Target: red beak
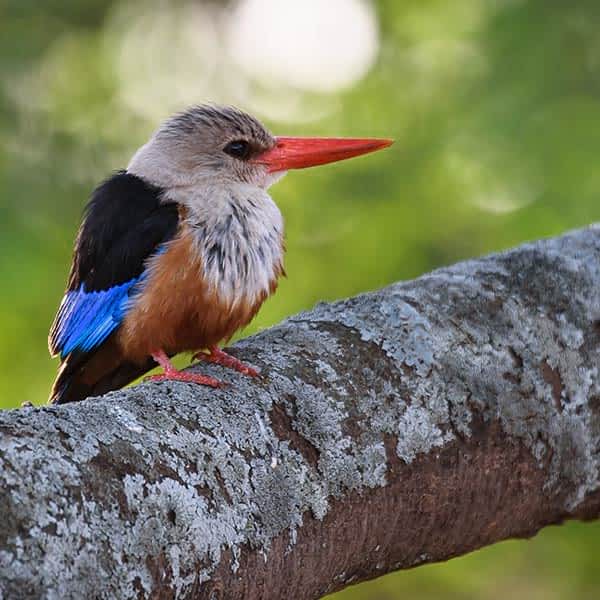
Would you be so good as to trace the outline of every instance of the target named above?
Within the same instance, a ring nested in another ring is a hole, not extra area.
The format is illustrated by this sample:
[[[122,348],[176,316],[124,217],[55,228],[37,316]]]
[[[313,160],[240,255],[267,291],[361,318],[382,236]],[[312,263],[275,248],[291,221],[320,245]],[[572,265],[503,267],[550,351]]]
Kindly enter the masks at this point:
[[[276,146],[256,157],[253,161],[267,166],[269,172],[274,172],[292,169],[300,169],[335,162],[382,149],[391,145],[394,140],[387,139],[365,138],[354,139],[350,138],[315,138],[293,137],[276,137]]]

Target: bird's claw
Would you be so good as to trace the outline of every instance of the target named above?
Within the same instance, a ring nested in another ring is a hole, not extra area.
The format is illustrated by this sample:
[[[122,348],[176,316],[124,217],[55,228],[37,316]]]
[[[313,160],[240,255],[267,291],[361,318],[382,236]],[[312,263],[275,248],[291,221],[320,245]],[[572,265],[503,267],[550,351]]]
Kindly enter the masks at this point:
[[[215,347],[209,349],[209,354],[202,351],[195,354],[191,359],[217,364],[232,369],[242,374],[252,377],[258,377],[260,373],[255,369],[247,365],[238,359]]]
[[[211,377],[199,374],[179,371],[172,371],[145,377],[144,381],[162,382],[167,381],[179,381],[198,384],[216,388],[221,388],[227,386],[223,382]]]

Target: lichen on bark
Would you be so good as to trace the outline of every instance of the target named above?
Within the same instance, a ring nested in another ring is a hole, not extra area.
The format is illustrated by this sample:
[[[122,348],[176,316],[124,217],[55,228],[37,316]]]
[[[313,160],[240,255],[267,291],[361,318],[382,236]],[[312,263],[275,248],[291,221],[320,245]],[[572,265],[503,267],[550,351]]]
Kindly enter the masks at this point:
[[[599,508],[600,391],[598,374],[600,336],[600,229],[594,227],[451,267],[371,293],[314,308],[237,344],[232,351],[260,368],[264,377],[254,381],[213,366],[194,367],[236,384],[216,391],[184,383],[144,384],[73,405],[24,409],[0,413],[0,589],[6,598],[271,597],[312,598],[355,581],[424,562],[443,559],[509,536],[530,535],[544,525],[568,517],[597,515]]]

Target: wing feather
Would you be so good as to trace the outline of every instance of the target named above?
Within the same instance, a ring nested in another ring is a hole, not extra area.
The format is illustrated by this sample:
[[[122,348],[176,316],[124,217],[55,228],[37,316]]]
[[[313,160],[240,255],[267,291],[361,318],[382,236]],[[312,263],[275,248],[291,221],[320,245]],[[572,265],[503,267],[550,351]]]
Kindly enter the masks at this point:
[[[86,292],[83,285],[77,290],[67,292],[64,297],[57,318],[56,324],[51,333],[50,340],[51,353],[56,354],[60,352],[63,359],[75,350],[87,352],[100,345],[121,323],[127,311],[131,294],[140,279],[134,278],[128,282],[113,287],[108,290]]]
[[[162,202],[162,190],[129,173],[119,172],[99,186],[92,195],[76,240],[72,267],[67,288],[49,334],[49,348],[52,355],[60,354],[63,360],[74,351],[89,353],[100,346],[120,325],[143,284],[147,260],[161,250],[166,242],[172,238],[177,230],[179,217],[176,205]]]

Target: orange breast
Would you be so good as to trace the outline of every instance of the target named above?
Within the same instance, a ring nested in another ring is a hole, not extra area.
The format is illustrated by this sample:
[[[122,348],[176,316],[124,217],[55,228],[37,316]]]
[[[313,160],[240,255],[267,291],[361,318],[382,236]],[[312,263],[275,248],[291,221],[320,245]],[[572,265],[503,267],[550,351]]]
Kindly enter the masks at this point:
[[[138,363],[144,362],[151,353],[161,349],[170,355],[185,351],[198,350],[218,343],[231,337],[235,331],[249,323],[269,294],[276,290],[277,282],[276,276],[271,283],[270,289],[251,301],[244,298],[237,298],[232,302],[224,302],[205,282],[202,275],[202,263],[190,230],[185,225],[176,238],[168,244],[166,251],[154,258],[148,266],[148,274],[142,291],[124,321],[117,334],[117,341],[124,356]]]

